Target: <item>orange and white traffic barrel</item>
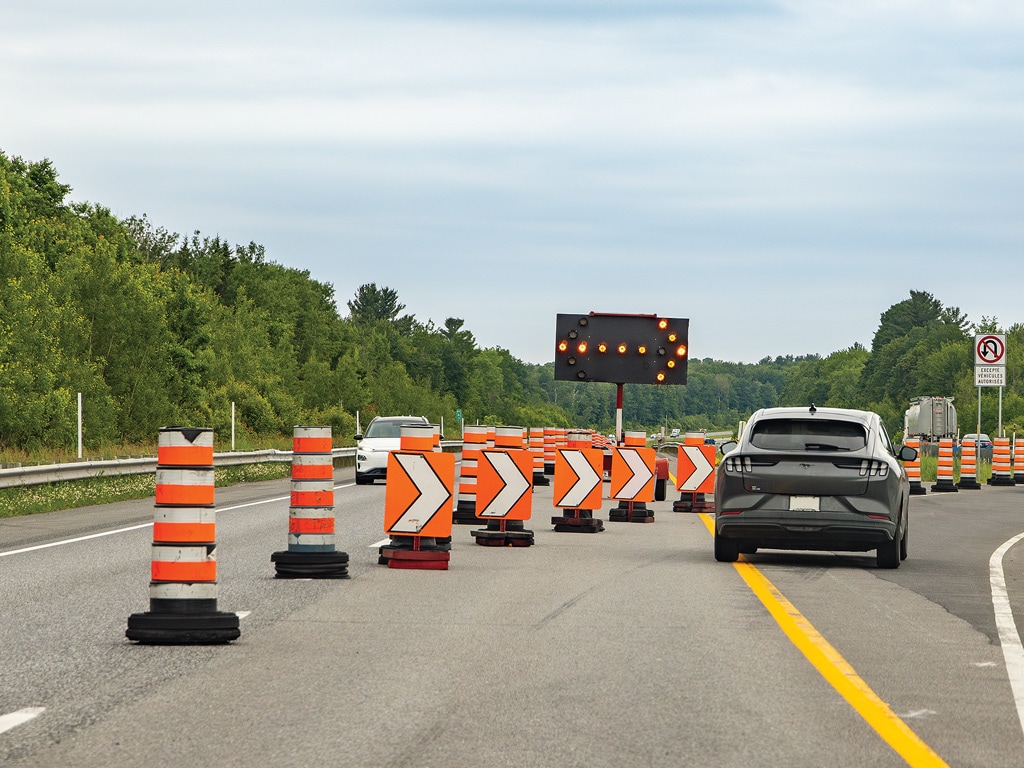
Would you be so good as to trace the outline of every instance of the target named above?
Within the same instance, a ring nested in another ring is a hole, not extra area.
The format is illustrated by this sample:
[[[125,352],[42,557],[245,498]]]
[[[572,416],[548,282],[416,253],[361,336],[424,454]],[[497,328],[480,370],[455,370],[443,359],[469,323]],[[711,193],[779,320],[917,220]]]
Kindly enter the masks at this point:
[[[997,437],[993,439],[992,473],[988,483],[993,486],[1009,486],[1015,484],[1011,475],[1011,462],[1010,441],[1009,437]]]
[[[934,492],[956,492],[959,488],[953,483],[954,473],[953,438],[942,438],[939,443],[937,460],[936,481],[930,489]]]
[[[961,442],[960,453],[960,461],[959,480],[956,485],[962,489],[980,489],[981,486],[977,479],[977,443],[975,439],[971,438],[966,438]]]
[[[545,472],[545,444],[544,439],[545,429],[537,427],[530,427],[528,433],[528,446],[533,458],[533,470],[532,481],[534,486],[548,486],[550,482]]]
[[[331,426],[294,426],[293,431],[293,443],[290,492],[288,550],[273,553],[271,557],[278,578],[348,578],[348,553],[336,551],[335,539],[333,441]]]
[[[481,501],[478,493],[475,514],[478,520],[487,519],[487,528],[471,531],[476,543],[485,546],[531,546],[534,541],[534,532],[525,528],[523,519],[502,519],[485,518],[479,514],[481,504],[487,504],[486,500]],[[518,462],[529,462],[531,477],[533,472],[533,456],[524,450],[524,440],[527,434],[523,427],[515,426],[499,426],[493,428],[493,445],[481,453],[478,464],[482,464],[493,458],[494,453],[501,452],[509,455],[515,465],[517,479],[522,475]],[[529,477],[525,479],[532,488],[532,481]],[[489,429],[489,443],[491,433]]]
[[[906,446],[914,449],[918,454],[916,458],[912,461],[905,462],[904,466],[906,470],[909,482],[909,491],[911,495],[925,495],[927,491],[922,484],[921,480],[920,443],[920,438],[908,438],[903,442]]]
[[[557,429],[553,427],[545,427],[543,431],[544,438],[544,471],[545,475],[554,475],[555,458],[557,445]]]
[[[1015,434],[1013,440],[1013,477],[1015,484],[1024,484],[1024,442]]]
[[[214,494],[213,429],[173,427],[159,431],[154,520],[149,589],[150,607],[149,612],[129,615],[126,635],[130,640],[148,644],[216,644],[229,642],[240,637],[238,614],[218,611],[217,604],[216,532]]]
[[[459,476],[456,507],[453,516],[453,522],[461,524],[477,524],[476,511],[476,499],[478,464],[480,457],[480,452],[487,446],[488,427],[479,425],[466,425],[464,428],[462,452]]]
[[[680,498],[673,503],[673,512],[710,512],[714,510],[714,501],[708,501],[706,493],[680,490]],[[702,432],[685,432],[683,441],[683,445],[692,448],[703,448],[705,444],[706,434]]]
[[[646,501],[619,500],[617,506],[609,510],[609,521],[646,523],[655,521],[653,511],[647,507]],[[622,448],[647,451],[647,434],[643,431],[624,431],[622,438]],[[653,456],[653,448],[649,452]],[[613,489],[615,485],[614,479],[612,485]]]
[[[440,509],[435,517],[442,524],[434,527],[441,529],[443,535],[418,533],[407,535],[396,535],[388,526],[388,509],[394,500],[404,497],[407,504],[414,504],[424,491],[412,474],[406,473],[416,493],[408,496],[409,487],[399,492],[398,477],[393,481],[389,479],[388,492],[385,498],[385,532],[389,534],[389,543],[380,547],[378,562],[391,568],[418,569],[447,569],[450,557],[451,541],[451,527],[454,511],[447,511],[448,519],[443,519]],[[451,509],[451,499],[455,484],[455,457],[450,458],[450,478],[442,478],[437,469],[445,458],[436,454],[442,453],[435,449],[436,437],[440,431],[433,425],[405,425],[401,427],[399,452],[390,454],[388,473],[390,479],[394,461],[394,472],[399,472],[400,456],[411,454],[421,454],[425,460],[429,454],[431,459],[417,464],[419,468],[427,467],[433,480],[426,480],[434,490],[439,482],[443,484],[447,497],[444,502]],[[397,491],[392,498],[392,488]]]

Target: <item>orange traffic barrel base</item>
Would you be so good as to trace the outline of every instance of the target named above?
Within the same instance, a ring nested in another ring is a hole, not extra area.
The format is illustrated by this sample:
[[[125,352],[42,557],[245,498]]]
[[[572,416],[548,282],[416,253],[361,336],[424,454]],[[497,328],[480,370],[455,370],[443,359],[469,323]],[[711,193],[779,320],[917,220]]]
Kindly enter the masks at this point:
[[[910,495],[927,495],[927,490],[920,481],[915,482],[911,480],[909,490]]]
[[[609,521],[620,522],[648,523],[656,521],[652,510],[648,509],[645,502],[632,502],[620,501],[617,507],[610,509],[608,513]]]
[[[700,493],[695,493],[685,492],[681,494],[680,499],[674,502],[672,508],[674,512],[714,512],[714,502],[708,500],[706,494]]]
[[[423,549],[416,550],[412,549],[396,548],[391,551],[387,564],[389,568],[410,569],[447,570],[450,559],[450,552],[445,550]]]
[[[513,530],[501,530],[490,528],[475,530],[471,532],[477,544],[482,546],[501,547],[507,546],[520,547],[526,547],[534,544],[534,531],[525,529]]]
[[[532,478],[532,482],[534,486],[548,486],[552,483],[543,471],[541,472],[534,471]]]
[[[451,546],[451,536],[443,539],[424,537],[419,537],[420,541],[416,542],[417,537],[409,536],[392,536],[389,543],[378,548],[379,557],[377,562],[382,565],[387,565],[395,552],[420,551],[450,552]]]
[[[958,488],[972,490],[981,489],[981,484],[973,477],[971,478],[961,478],[956,484]]]
[[[176,645],[193,645],[226,644],[240,637],[239,616],[235,613],[212,611],[207,613],[151,612],[129,615],[126,635],[127,639],[143,644]]]
[[[591,510],[565,510],[576,514],[559,517],[553,515],[551,522],[556,532],[576,532],[591,533],[604,531],[603,520],[593,517]]]
[[[987,482],[990,486],[1014,486],[1015,483],[1012,477],[1003,475],[992,475]]]
[[[476,502],[475,499],[471,501],[467,500],[459,500],[453,513],[453,523],[458,524],[477,524],[479,521],[476,515]]]
[[[349,578],[348,569],[349,557],[347,553],[338,551],[320,552],[298,552],[289,550],[272,553],[271,561],[275,564],[276,578]]]
[[[952,479],[943,478],[938,480],[931,487],[931,492],[956,492],[960,489],[953,483]]]

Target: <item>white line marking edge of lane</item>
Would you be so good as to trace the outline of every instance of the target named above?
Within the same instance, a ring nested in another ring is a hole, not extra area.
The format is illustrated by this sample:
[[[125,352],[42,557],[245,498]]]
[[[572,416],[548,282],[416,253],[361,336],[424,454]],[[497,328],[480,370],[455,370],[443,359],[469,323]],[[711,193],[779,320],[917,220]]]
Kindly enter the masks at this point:
[[[1010,548],[1024,538],[1024,532],[1004,542],[992,555],[989,562],[990,574],[990,583],[995,621],[1006,668],[1022,730],[1024,732],[1024,649],[1013,617],[1002,564],[1003,557]]]
[[[17,726],[25,723],[33,719],[45,711],[45,707],[29,707],[4,715],[0,715],[0,733],[3,733]]]

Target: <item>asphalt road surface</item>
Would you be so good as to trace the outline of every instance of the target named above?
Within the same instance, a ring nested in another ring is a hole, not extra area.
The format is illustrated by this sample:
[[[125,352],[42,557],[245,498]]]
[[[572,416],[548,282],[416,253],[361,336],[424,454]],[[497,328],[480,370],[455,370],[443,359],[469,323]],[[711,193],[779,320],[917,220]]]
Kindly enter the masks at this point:
[[[895,572],[876,569],[873,554],[760,552],[735,565],[715,562],[705,515],[671,512],[671,501],[653,503],[655,523],[608,522],[595,534],[554,532],[550,486],[534,490],[532,548],[477,546],[468,525],[455,525],[449,570],[395,570],[379,564],[376,544],[383,539],[384,484],[355,487],[342,469],[336,475],[337,548],[350,553],[349,580],[277,580],[270,554],[287,548],[288,481],[217,489],[218,609],[240,612],[241,638],[225,646],[136,645],[125,638],[127,617],[148,610],[152,500],[0,520],[0,764],[6,767],[329,766],[586,766],[781,766],[1024,766],[1024,738],[1013,689],[1021,672],[1003,652],[1015,622],[1024,622],[1024,547],[1009,546],[1000,560],[1010,608],[997,623],[993,600],[993,553],[1024,530],[1024,488],[988,488],[912,498],[910,556]]]

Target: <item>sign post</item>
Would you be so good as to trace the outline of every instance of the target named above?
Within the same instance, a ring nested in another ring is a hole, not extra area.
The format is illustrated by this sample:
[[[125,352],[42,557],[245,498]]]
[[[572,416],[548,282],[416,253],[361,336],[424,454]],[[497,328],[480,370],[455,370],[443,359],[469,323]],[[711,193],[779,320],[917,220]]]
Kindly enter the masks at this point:
[[[975,335],[975,383],[978,388],[978,416],[976,433],[981,434],[981,387],[994,386],[999,387],[999,396],[997,436],[1002,436],[1002,389],[1006,383],[1006,335],[990,333]]]

